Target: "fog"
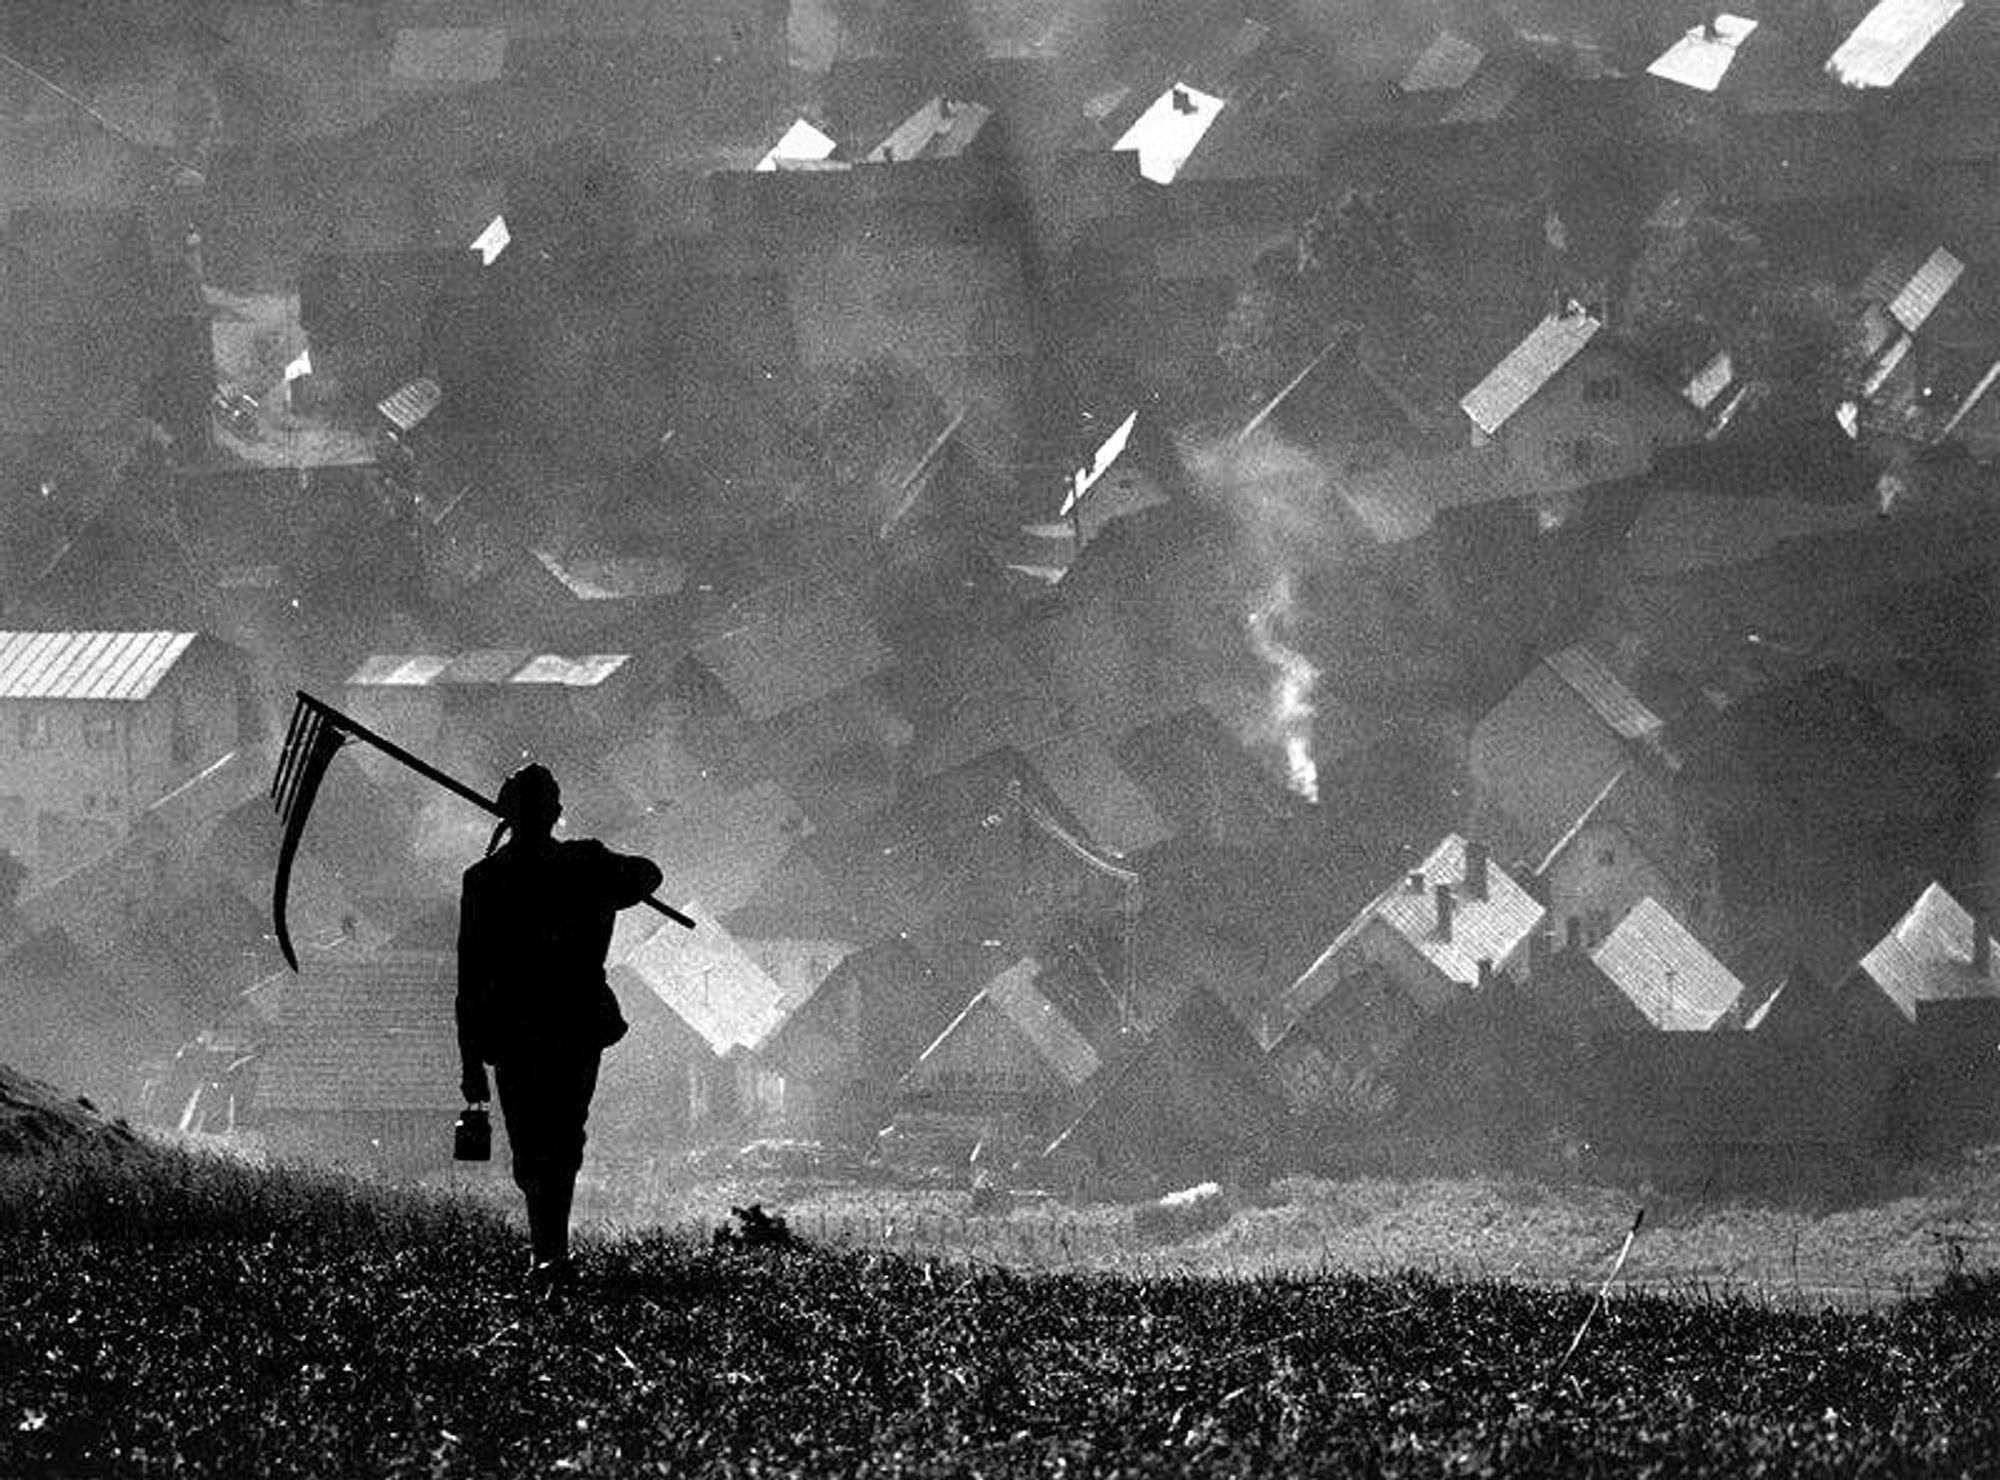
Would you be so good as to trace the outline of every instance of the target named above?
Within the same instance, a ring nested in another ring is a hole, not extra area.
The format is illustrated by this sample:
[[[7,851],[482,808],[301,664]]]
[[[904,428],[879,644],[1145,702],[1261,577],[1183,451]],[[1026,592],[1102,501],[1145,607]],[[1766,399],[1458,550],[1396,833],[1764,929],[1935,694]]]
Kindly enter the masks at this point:
[[[607,966],[633,1032],[610,1056],[590,1143],[605,1176],[673,1180],[751,1151],[846,1177],[991,1178],[1084,1199],[1305,1174],[1485,1170],[1865,1195],[1897,1164],[1989,1141],[2000,1127],[2000,993],[1991,962],[1995,471],[2000,448],[2000,30],[1947,0],[1744,0],[1739,9],[1574,0],[687,0],[327,0],[314,4],[20,0],[0,33],[0,1060],[158,1130],[410,1176],[442,1171],[459,1096],[451,1014],[460,874],[488,848],[492,818],[356,737],[306,806],[286,917],[301,969],[280,958],[271,894],[285,822],[267,796],[299,690],[487,795],[531,759],[561,779],[567,832],[653,859],[697,931],[627,914]]]

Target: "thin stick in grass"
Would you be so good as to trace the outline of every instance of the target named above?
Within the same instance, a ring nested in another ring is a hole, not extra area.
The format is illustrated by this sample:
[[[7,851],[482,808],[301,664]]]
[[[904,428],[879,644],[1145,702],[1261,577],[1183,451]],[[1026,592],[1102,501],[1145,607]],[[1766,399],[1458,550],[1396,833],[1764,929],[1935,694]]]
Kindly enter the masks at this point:
[[[1551,1374],[1551,1380],[1561,1376],[1580,1347],[1597,1314],[1604,1304],[1630,1253],[1642,1225],[1645,1211],[1643,1206],[1638,1209],[1618,1255],[1572,1339],[1567,1350]]]

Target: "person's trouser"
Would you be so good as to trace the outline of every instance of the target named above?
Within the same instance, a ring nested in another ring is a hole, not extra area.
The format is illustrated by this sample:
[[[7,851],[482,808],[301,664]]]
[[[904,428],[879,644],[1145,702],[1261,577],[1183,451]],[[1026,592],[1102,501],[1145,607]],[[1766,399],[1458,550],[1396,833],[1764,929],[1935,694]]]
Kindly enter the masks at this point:
[[[601,1050],[553,1050],[495,1065],[495,1081],[512,1158],[512,1175],[526,1202],[533,1258],[539,1263],[567,1258],[569,1222],[575,1182],[582,1161],[587,1114],[597,1079]]]

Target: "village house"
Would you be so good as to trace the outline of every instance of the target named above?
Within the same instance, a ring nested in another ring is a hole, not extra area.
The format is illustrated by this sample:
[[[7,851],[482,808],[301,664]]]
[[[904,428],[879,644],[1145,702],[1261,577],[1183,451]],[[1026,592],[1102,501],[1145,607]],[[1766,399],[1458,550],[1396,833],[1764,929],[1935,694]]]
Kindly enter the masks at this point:
[[[886,1153],[897,1155],[920,1149],[931,1159],[960,1162],[982,1143],[1001,1166],[1023,1151],[1043,1144],[1103,1064],[1098,1050],[1036,986],[1038,967],[1034,958],[1023,958],[988,982],[923,1052],[901,1081],[891,1121],[879,1138]]]
[[[74,632],[0,632],[0,844],[22,859],[36,878],[49,879],[116,845],[148,805],[232,751],[261,738],[261,723],[250,696],[248,676],[226,646],[193,632]]]
[[[1281,1155],[1285,1107],[1267,1060],[1242,1024],[1206,988],[1198,987],[1118,1065],[1099,1077],[1081,1110],[1046,1147],[1041,1158],[1057,1184],[1079,1198],[1151,1194],[1212,1180],[1259,1182]]]
[[[1580,646],[1545,656],[1474,728],[1470,746],[1473,827],[1492,841],[1496,858],[1532,882],[1558,939],[1596,943],[1643,898],[1656,898],[1697,931],[1711,928],[1718,905],[1714,852],[1698,811],[1676,781],[1663,723],[1591,650]]]
[[[951,1022],[963,1004],[952,996],[944,978],[903,939],[893,936],[847,955],[832,967],[756,1050],[757,1071],[771,1091],[759,1107],[761,1128],[835,1141],[861,1141],[871,1137],[886,1119],[901,1077]]]
[[[447,950],[385,951],[360,959],[306,953],[297,978],[284,984],[278,1018],[253,1099],[252,1121],[277,1156],[342,1162],[402,1173],[436,1169],[450,1163],[452,1118],[463,1105],[454,1015],[456,956]]]
[[[646,1066],[651,1079],[667,1094],[664,1128],[680,1146],[733,1132],[783,1090],[756,1062],[755,1052],[799,1001],[771,979],[700,901],[680,893],[698,928],[692,932],[640,909],[622,913],[610,953],[608,974],[622,997],[649,998],[666,1010],[663,1032]]]
[[[1923,56],[1947,25],[1964,7],[1964,0],[1878,0],[1838,45],[1825,63],[1826,73],[1848,89],[1863,90],[1894,89],[1906,71]]]
[[[1701,174],[1713,199],[1734,209],[1796,213],[1893,197],[1901,187],[1900,156],[1851,91],[1824,73],[1806,41],[1778,23],[1727,13],[1715,14],[1683,35],[1650,63],[1641,109],[1649,132]]]
[[[1263,1040],[1293,1110],[1338,1110],[1367,1113],[1381,1108],[1375,1096],[1384,1066],[1423,1020],[1466,995],[1486,991],[1500,976],[1523,981],[1529,974],[1531,940],[1546,919],[1543,907],[1490,857],[1486,846],[1453,833],[1444,838],[1424,861],[1368,904],[1284,993],[1264,1027]]]
[[[1547,317],[1459,402],[1471,424],[1472,446],[1500,445],[1519,476],[1540,496],[1564,493],[1646,472],[1662,449],[1700,440],[1702,424],[1687,404],[1643,375],[1624,355],[1594,343],[1604,324],[1575,303]]]
[[[1864,361],[1836,415],[1847,434],[1882,439],[1884,445],[1922,448],[1955,441],[1983,459],[2000,453],[2000,399],[1989,394],[2000,379],[2000,315],[1959,256],[1948,248],[1905,243],[1878,262],[1860,285]],[[1883,511],[1895,506],[1885,477]]]
[[[1641,898],[1592,953],[1592,960],[1645,1024],[1665,1032],[1706,1031],[1720,1027],[1742,1026],[1744,986],[1656,900]]]

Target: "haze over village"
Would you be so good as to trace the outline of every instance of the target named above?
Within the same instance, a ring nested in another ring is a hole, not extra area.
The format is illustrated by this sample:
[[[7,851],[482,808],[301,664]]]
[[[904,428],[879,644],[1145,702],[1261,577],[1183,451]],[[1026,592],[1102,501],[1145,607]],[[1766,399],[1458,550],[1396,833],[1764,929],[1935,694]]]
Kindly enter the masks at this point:
[[[1994,571],[2000,536],[2000,10],[1964,0],[1738,0],[1734,8],[1627,0],[268,0],[18,0],[0,26],[0,1061],[163,1133],[404,1176],[443,1169],[460,1085],[452,1021],[458,885],[493,820],[375,750],[344,746],[313,803],[288,895],[294,974],[273,933],[274,770],[301,689],[487,793],[528,759],[561,778],[566,830],[657,861],[695,932],[628,910],[609,967],[631,1034],[607,1058],[590,1125],[598,1164],[663,1179],[732,1155],[749,1165],[982,1174],[1079,1198],[1453,1161],[1585,1175],[1859,1188],[1883,1165],[1993,1141],[2000,1125]]]

